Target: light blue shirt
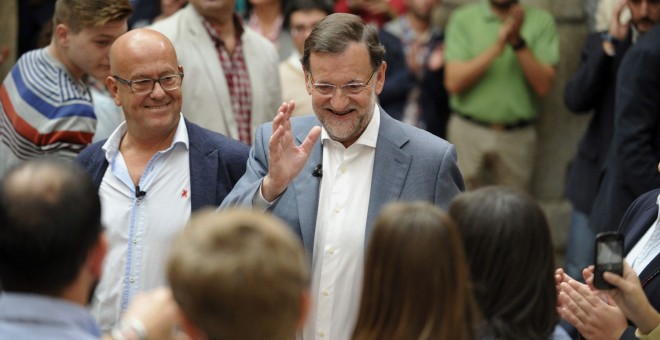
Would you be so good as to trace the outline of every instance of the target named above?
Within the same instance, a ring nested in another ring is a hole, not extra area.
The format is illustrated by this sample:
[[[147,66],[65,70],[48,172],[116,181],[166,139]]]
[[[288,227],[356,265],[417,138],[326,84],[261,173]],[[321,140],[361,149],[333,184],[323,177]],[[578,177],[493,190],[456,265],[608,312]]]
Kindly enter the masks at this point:
[[[32,294],[1,292],[0,297],[0,339],[42,339],[57,340],[100,339],[102,334],[95,321],[84,307],[67,300],[42,295]]]

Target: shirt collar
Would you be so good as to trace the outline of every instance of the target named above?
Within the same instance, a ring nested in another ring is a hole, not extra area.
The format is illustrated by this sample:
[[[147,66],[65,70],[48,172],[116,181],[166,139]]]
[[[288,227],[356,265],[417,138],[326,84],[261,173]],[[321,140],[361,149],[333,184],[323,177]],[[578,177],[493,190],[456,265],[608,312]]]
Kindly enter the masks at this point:
[[[207,31],[213,41],[216,45],[216,46],[220,45],[224,46],[224,42],[220,33],[212,24],[202,17],[202,21],[203,25]],[[241,41],[241,37],[244,31],[243,22],[241,18],[237,14],[233,14],[233,18],[236,34],[237,44]]]
[[[126,121],[124,121],[119,125],[104,144],[102,147],[105,153],[105,158],[110,164],[119,151],[119,147],[122,139],[126,133],[127,129]],[[180,118],[170,147],[165,150],[159,151],[162,153],[166,153],[173,149],[176,145],[181,144],[187,149],[189,149],[189,139],[184,118],[180,112]]]
[[[366,128],[354,144],[367,146],[375,148],[376,146],[380,124],[380,111],[378,105],[374,104],[373,116],[372,117]],[[325,127],[322,127],[322,133],[321,137],[323,142],[332,140],[326,131]]]

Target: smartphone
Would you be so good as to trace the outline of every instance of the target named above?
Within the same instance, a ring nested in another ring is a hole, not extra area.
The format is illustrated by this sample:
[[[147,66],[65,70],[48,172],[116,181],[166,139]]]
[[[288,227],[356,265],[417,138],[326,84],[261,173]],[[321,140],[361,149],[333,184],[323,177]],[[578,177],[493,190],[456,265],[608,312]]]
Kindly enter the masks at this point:
[[[614,287],[605,281],[602,274],[607,271],[623,276],[623,235],[617,232],[604,232],[596,235],[595,256],[594,282],[594,287],[598,289],[610,289]]]

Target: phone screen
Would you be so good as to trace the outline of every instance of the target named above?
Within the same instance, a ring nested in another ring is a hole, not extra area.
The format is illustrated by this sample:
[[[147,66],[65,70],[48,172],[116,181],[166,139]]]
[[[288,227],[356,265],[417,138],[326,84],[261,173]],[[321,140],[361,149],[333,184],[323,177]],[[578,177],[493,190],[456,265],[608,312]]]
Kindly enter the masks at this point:
[[[603,273],[607,271],[622,275],[623,267],[623,238],[622,234],[611,232],[598,234],[596,238],[596,247],[594,277],[594,286],[599,289],[608,289],[613,287],[603,279]]]
[[[598,245],[597,255],[598,253],[597,263],[602,264],[616,264],[621,262],[622,258],[622,252],[621,243],[616,240],[611,240],[603,242],[598,242],[597,247]]]

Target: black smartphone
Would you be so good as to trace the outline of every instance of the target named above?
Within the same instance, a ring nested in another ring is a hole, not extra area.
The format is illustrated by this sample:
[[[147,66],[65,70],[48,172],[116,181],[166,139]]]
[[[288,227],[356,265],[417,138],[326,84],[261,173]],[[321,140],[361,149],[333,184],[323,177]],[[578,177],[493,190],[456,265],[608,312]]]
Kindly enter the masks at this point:
[[[602,274],[606,271],[614,273],[619,275],[623,275],[623,235],[617,232],[604,232],[596,235],[595,256],[594,282],[594,287],[598,289],[610,289],[614,287],[605,281]]]

